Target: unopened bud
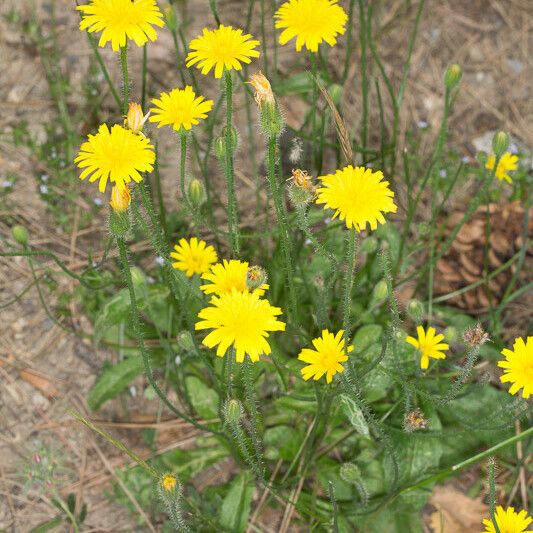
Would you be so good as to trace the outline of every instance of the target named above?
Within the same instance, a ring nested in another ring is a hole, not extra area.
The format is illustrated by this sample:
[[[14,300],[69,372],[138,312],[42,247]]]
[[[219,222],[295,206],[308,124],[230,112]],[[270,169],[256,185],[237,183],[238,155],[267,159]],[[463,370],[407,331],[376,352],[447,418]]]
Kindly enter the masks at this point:
[[[309,204],[312,200],[314,196],[314,193],[308,189],[298,187],[295,183],[291,183],[287,190],[290,203],[297,209],[299,208],[303,208]]]
[[[462,77],[462,71],[461,67],[457,64],[450,65],[446,71],[444,79],[445,86],[449,89],[452,89],[457,86],[460,81]]]
[[[121,188],[114,186],[112,188],[110,205],[115,212],[120,213],[127,211],[131,202],[131,196],[129,188],[126,184]]]
[[[224,405],[223,412],[225,421],[229,424],[234,425],[238,424],[243,414],[243,410],[241,402],[235,399],[231,399],[226,401]]]
[[[221,133],[215,140],[214,144],[215,154],[218,159],[223,160],[226,156],[226,127],[224,127]],[[234,153],[237,147],[238,141],[238,134],[236,129],[233,126],[231,129],[231,152]]]
[[[202,206],[205,201],[206,195],[203,183],[198,179],[195,178],[190,181],[188,189],[188,198],[193,207],[198,208]]]
[[[250,266],[246,274],[246,285],[248,289],[252,291],[260,287],[267,282],[267,273],[262,267],[258,266]]]
[[[28,244],[29,239],[29,235],[28,231],[25,226],[19,225],[15,225],[12,229],[12,235],[16,242],[17,242],[22,245],[24,245]]]
[[[448,342],[454,342],[458,339],[459,335],[457,328],[453,327],[454,326],[450,326],[446,328],[445,327],[444,333],[443,331],[445,337]]]
[[[145,116],[139,103],[130,102],[129,105],[127,114],[125,118],[125,126],[129,129],[134,133],[138,134],[142,132],[142,129],[150,114],[149,111]]]
[[[406,311],[410,318],[411,318],[417,322],[420,322],[422,316],[424,311],[423,303],[416,299],[412,299],[407,303]]]
[[[172,31],[176,31],[178,25],[177,16],[173,6],[170,3],[163,8],[163,13],[165,21],[166,26]]]
[[[428,421],[420,409],[416,408],[405,415],[404,420],[404,430],[407,432],[413,432],[427,427]]]
[[[342,464],[340,468],[340,472],[339,473],[342,480],[348,483],[353,484],[357,483],[361,481],[361,473],[359,468],[353,463],[348,462]]]
[[[361,250],[366,253],[370,254],[375,252],[377,250],[378,246],[378,240],[374,237],[366,237],[363,241],[361,245]]]
[[[509,145],[509,134],[503,131],[498,131],[493,137],[492,141],[492,145],[493,151],[496,157],[501,157],[506,151]]]
[[[464,333],[464,339],[465,343],[472,347],[476,347],[481,346],[485,343],[490,340],[489,335],[483,329],[479,321],[474,327],[467,329]]]
[[[373,291],[373,295],[375,299],[379,301],[384,299],[387,297],[388,291],[387,282],[386,284],[385,280],[380,280],[375,286]]]
[[[183,351],[188,352],[193,352],[195,348],[193,339],[191,334],[188,330],[184,330],[177,335],[177,344]]]
[[[161,479],[160,483],[164,491],[168,492],[173,491],[176,487],[177,483],[177,479],[174,475],[170,474],[165,474]]]

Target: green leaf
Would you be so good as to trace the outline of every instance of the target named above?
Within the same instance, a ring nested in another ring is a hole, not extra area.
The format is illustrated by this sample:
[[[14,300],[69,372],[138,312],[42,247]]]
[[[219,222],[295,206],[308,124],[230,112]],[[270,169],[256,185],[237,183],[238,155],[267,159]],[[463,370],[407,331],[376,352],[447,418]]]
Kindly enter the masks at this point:
[[[275,85],[275,93],[279,96],[283,96],[289,94],[309,94],[312,92],[314,83],[309,72],[306,71],[300,72],[284,79]]]
[[[164,469],[172,472],[179,478],[182,483],[186,483],[192,478],[212,465],[224,459],[228,454],[227,449],[223,447],[214,439],[209,439],[209,447],[202,447],[197,449],[183,450],[174,450],[162,456],[161,460],[164,466]]]
[[[125,359],[116,365],[106,368],[91,389],[88,398],[88,404],[91,410],[97,410],[106,401],[115,397],[125,389],[131,381],[143,372],[143,363],[140,356],[133,356]]]
[[[218,417],[218,396],[214,390],[210,388],[200,379],[194,376],[188,376],[185,380],[186,387],[192,404],[197,413],[204,419],[210,419]]]
[[[368,425],[364,417],[363,413],[354,400],[345,394],[341,394],[340,399],[343,405],[343,411],[347,418],[350,423],[359,434],[363,435],[368,437],[370,434],[369,430]]]
[[[248,523],[254,486],[250,479],[250,473],[244,472],[234,479],[222,504],[220,515],[220,524],[231,532],[238,533],[244,532]]]
[[[97,317],[95,323],[95,334],[94,336],[96,345],[101,340],[108,329],[121,323],[127,323],[130,318],[130,299],[128,289],[122,289],[103,305],[101,312]]]
[[[62,523],[62,519],[61,515],[56,517],[42,523],[30,530],[30,533],[45,533],[55,528]]]
[[[266,430],[264,437],[267,458],[271,460],[281,459],[289,461],[294,457],[297,452],[300,442],[299,434],[294,428],[284,425],[277,425]]]
[[[381,337],[383,330],[382,326],[375,324],[369,324],[363,326],[357,330],[352,341],[357,354],[364,351],[373,344],[380,343]]]

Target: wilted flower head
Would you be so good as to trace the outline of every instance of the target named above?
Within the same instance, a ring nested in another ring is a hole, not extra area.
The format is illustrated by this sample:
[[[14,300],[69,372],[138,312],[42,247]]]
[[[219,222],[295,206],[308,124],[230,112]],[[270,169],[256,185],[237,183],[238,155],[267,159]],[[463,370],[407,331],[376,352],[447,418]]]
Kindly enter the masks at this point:
[[[274,103],[275,99],[271,87],[269,80],[261,73],[263,72],[259,72],[252,75],[248,83],[254,87],[255,91],[254,99],[260,108],[264,102]]]
[[[266,284],[268,277],[266,272],[261,266],[253,265],[248,268],[246,275],[246,285],[248,289],[252,291],[264,286]]]
[[[125,118],[125,126],[133,132],[137,134],[142,132],[143,127],[149,116],[151,112],[148,112],[145,116],[139,103],[131,102],[130,101],[127,114]]]
[[[489,335],[483,329],[479,321],[474,327],[467,329],[464,333],[464,339],[466,343],[472,347],[481,346],[489,340],[490,340]]]
[[[417,408],[405,414],[404,421],[404,427],[405,431],[409,432],[413,432],[427,427],[428,421],[420,409]]]
[[[122,189],[114,185],[112,189],[110,205],[114,211],[119,213],[123,212],[127,210],[131,202],[131,196],[129,187],[126,184]]]

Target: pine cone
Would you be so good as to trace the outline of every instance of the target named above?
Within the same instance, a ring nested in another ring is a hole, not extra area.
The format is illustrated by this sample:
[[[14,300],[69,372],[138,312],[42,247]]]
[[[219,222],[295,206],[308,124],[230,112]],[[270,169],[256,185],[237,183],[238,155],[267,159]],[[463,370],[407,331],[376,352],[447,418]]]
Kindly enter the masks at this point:
[[[435,277],[435,294],[442,295],[460,289],[480,280],[483,276],[485,248],[486,205],[478,209],[470,221],[463,225],[446,255],[437,262]],[[504,204],[489,204],[490,220],[490,236],[488,254],[489,274],[508,261],[522,246],[524,208],[520,201]],[[484,284],[446,301],[469,312],[478,312],[489,307],[491,301],[493,306],[499,303],[516,268],[514,264],[489,280],[488,287]],[[456,212],[451,215],[447,224],[447,231],[451,231],[463,216],[463,212]],[[522,269],[522,275],[532,268],[533,254],[529,251]],[[533,233],[533,207],[529,219],[529,233]]]

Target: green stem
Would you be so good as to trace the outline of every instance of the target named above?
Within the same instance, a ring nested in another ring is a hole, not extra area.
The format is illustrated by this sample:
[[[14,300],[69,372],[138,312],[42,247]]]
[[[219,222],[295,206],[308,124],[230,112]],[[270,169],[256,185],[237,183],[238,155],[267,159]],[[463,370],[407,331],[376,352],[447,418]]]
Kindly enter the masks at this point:
[[[120,48],[120,59],[123,77],[123,94],[122,111],[123,115],[126,115],[128,110],[129,94],[129,77],[127,61],[127,45]]]
[[[234,151],[232,131],[232,115],[233,105],[232,101],[233,85],[231,71],[225,70],[224,74],[225,82],[226,110],[225,147],[224,168],[227,187],[228,203],[227,211],[228,215],[228,224],[230,243],[230,256],[235,257],[240,254],[239,231],[238,227],[237,204],[234,185]]]
[[[351,228],[346,238],[347,240],[346,254],[345,258],[347,267],[344,280],[343,289],[342,307],[343,315],[343,325],[345,344],[345,352],[348,356],[348,351],[351,328],[351,294],[353,286],[355,269],[355,259],[357,251],[357,242],[358,236],[356,228]]]
[[[312,106],[310,110],[311,116],[311,135],[312,157],[314,167],[316,170],[318,166],[317,155],[317,146],[316,148],[318,134],[317,129],[317,123],[318,87],[317,78],[318,80],[317,71],[317,59],[315,53],[310,52],[310,58],[312,79],[313,83]]]
[[[264,474],[265,469],[264,465],[263,450],[260,434],[260,414],[257,405],[253,380],[252,373],[252,364],[249,359],[245,357],[243,371],[245,395],[246,400],[250,414],[250,432],[252,443],[255,453],[259,469]]]
[[[496,533],[500,533],[500,529],[496,519],[495,510],[495,462],[494,458],[489,458],[489,464],[488,462],[489,470],[489,510],[492,522]]]
[[[368,96],[367,60],[367,33],[365,29],[368,22],[365,15],[365,4],[364,0],[358,0],[359,6],[359,22],[361,30],[359,33],[360,46],[361,50],[361,83],[362,105],[361,130],[361,145],[366,148],[368,143],[368,115],[369,111]],[[363,164],[366,164],[366,158],[363,153]]]
[[[267,177],[274,202],[278,224],[280,232],[280,242],[284,259],[284,267],[286,280],[286,284],[289,294],[289,310],[291,318],[295,321],[297,320],[297,304],[296,289],[294,283],[294,270],[292,245],[289,234],[289,229],[282,195],[283,191],[277,182],[276,175],[276,163],[278,147],[278,140],[276,136],[270,136],[268,139],[268,154]]]
[[[180,172],[179,176],[180,182],[180,188],[183,202],[190,208],[188,199],[185,188],[186,161],[187,151],[187,135],[186,131],[182,128],[180,132]]]

